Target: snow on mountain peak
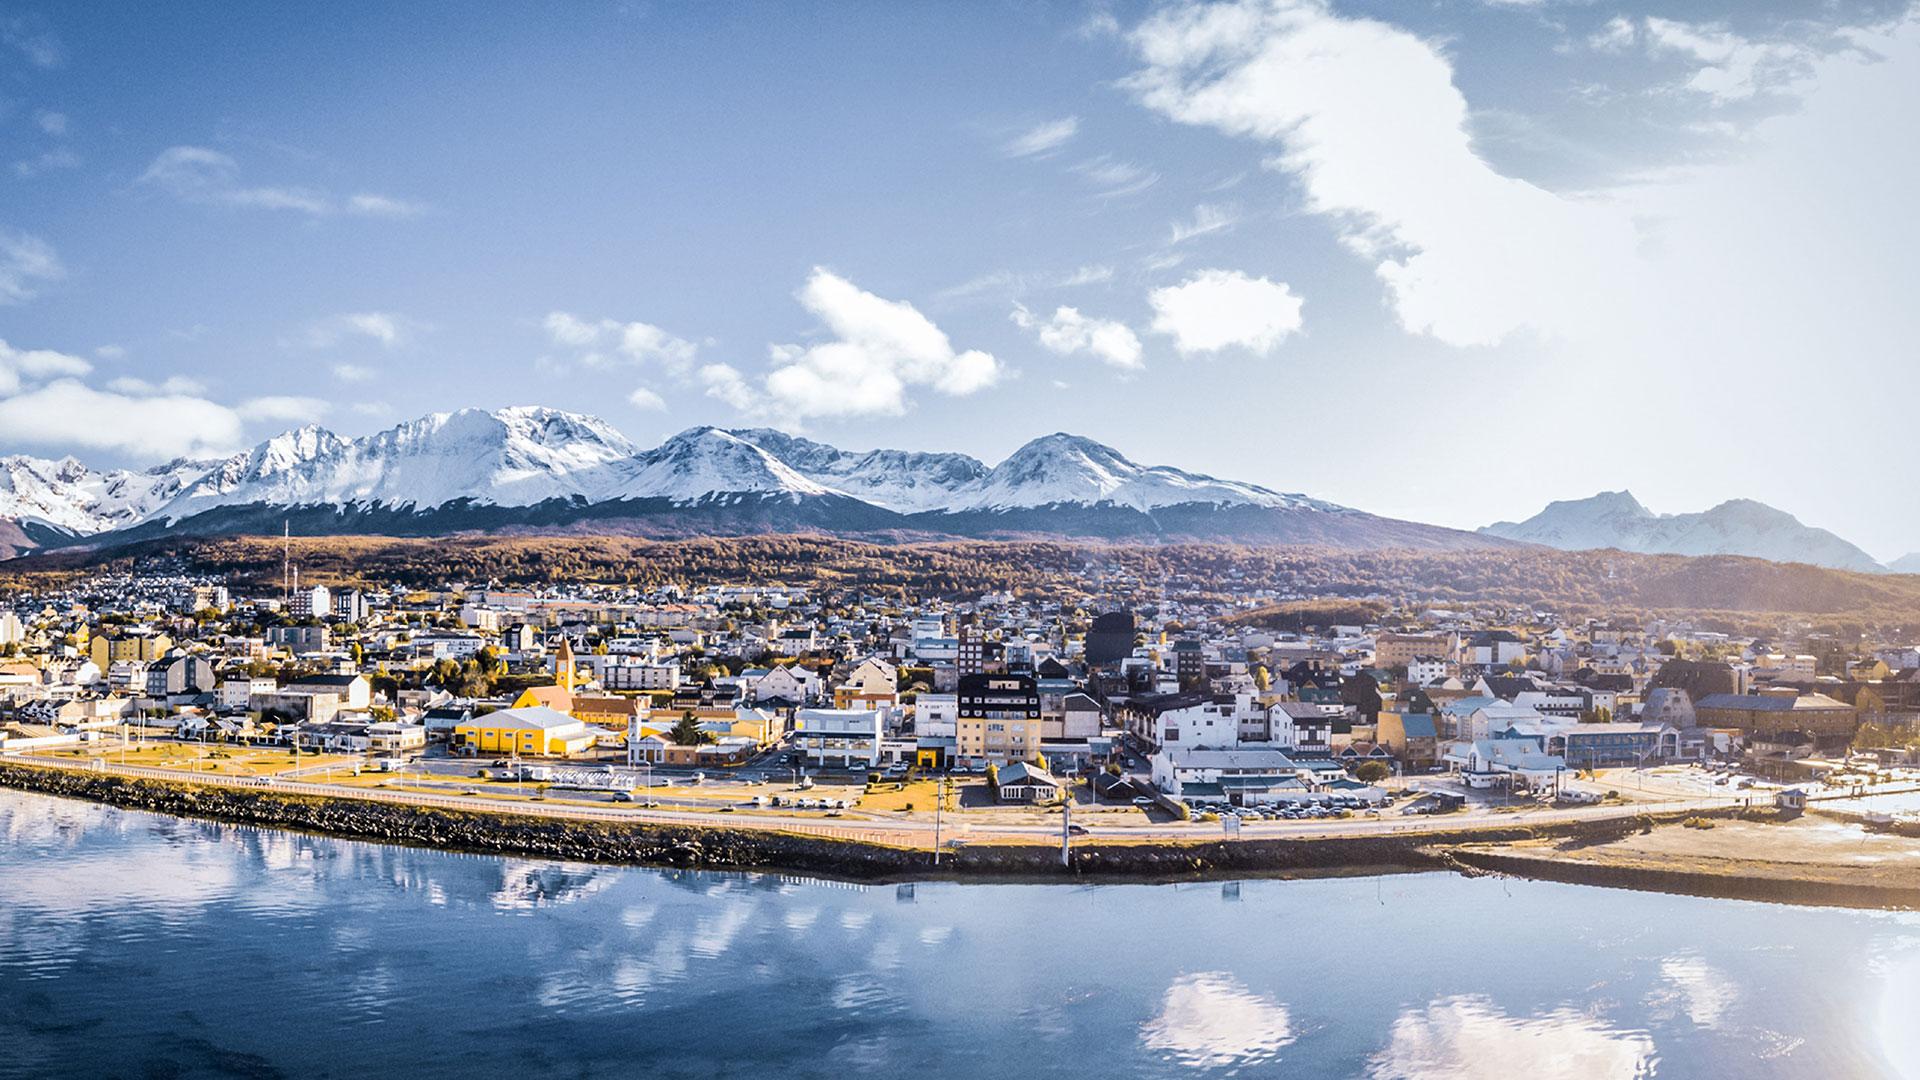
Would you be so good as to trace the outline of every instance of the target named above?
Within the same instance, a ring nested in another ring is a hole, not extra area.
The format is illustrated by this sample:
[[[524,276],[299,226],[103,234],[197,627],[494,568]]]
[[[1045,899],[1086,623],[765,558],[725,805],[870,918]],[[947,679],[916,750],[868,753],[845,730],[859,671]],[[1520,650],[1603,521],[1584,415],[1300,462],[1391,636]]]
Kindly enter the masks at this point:
[[[738,429],[730,433],[757,446],[816,484],[898,513],[909,514],[946,508],[957,490],[984,477],[989,469],[981,462],[965,454],[878,449],[854,453],[770,429]]]
[[[992,512],[1062,505],[1105,506],[1144,512],[1179,505],[1244,505],[1344,512],[1339,506],[1161,466],[1142,466],[1092,438],[1057,433],[1032,440],[993,469],[966,454],[888,450],[852,452],[767,429],[691,428],[643,451],[599,418],[536,406],[490,410],[469,409],[431,414],[352,440],[313,424],[280,434],[223,461],[178,461],[140,473],[94,474],[77,460],[0,459],[0,517],[38,519],[78,533],[93,533],[151,520],[164,525],[220,507],[357,507],[423,511],[458,502],[524,508],[555,499],[590,502],[654,499],[690,505],[726,496],[845,497],[898,514]]]
[[[679,503],[697,502],[715,495],[742,493],[785,495],[795,498],[828,494],[830,489],[811,480],[753,442],[719,428],[704,426],[682,431],[653,450],[639,453],[624,467],[630,471],[615,493],[615,498],[663,498]]]
[[[1294,495],[1283,495],[1261,487],[1187,472],[1167,466],[1141,466],[1103,443],[1081,436],[1058,432],[1029,441],[983,477],[959,491],[948,509],[997,511],[1065,504],[1093,505],[1110,504],[1145,511],[1173,505],[1201,503],[1318,509],[1337,512],[1344,508]]]
[[[1554,502],[1525,522],[1499,522],[1478,530],[1483,534],[1570,550],[1618,549],[1632,552],[1690,555],[1730,554],[1875,573],[1885,569],[1859,548],[1824,529],[1806,526],[1791,514],[1755,500],[1734,498],[1701,513],[1661,515],[1651,512],[1626,492],[1604,492],[1586,499]]]

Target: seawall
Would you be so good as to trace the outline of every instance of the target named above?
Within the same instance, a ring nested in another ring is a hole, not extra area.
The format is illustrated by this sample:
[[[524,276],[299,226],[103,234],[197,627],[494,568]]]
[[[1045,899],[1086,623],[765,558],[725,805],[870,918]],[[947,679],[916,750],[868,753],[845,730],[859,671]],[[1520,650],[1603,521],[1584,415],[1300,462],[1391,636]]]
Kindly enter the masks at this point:
[[[1225,841],[1075,841],[1072,866],[1061,866],[1057,847],[1046,844],[970,844],[943,851],[936,869],[929,850],[757,828],[565,819],[501,811],[465,811],[341,797],[115,776],[0,762],[0,786],[151,812],[405,846],[573,861],[719,870],[769,870],[866,881],[954,878],[1013,880],[1164,880],[1247,875],[1277,876],[1475,868],[1454,858],[1453,847],[1557,837],[1596,843],[1651,826],[1650,816],[1542,826],[1494,826],[1392,834]]]

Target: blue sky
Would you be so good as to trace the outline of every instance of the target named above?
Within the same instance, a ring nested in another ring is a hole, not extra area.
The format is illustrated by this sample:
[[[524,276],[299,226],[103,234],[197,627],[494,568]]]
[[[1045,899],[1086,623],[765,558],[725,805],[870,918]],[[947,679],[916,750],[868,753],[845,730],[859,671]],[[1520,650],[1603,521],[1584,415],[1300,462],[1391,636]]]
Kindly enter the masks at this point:
[[[0,449],[119,466],[229,450],[309,420],[355,435],[435,410],[536,403],[600,414],[645,445],[694,424],[777,424],[841,446],[961,449],[993,462],[1033,435],[1064,429],[1108,441],[1133,456],[1465,528],[1533,513],[1546,501],[1627,486],[1658,511],[1688,511],[1738,496],[1764,499],[1889,557],[1920,546],[1920,514],[1894,497],[1912,449],[1901,389],[1913,367],[1917,155],[1909,108],[1920,92],[1920,32],[1904,5],[1551,2],[1104,4],[636,4],[24,5],[0,4]]]

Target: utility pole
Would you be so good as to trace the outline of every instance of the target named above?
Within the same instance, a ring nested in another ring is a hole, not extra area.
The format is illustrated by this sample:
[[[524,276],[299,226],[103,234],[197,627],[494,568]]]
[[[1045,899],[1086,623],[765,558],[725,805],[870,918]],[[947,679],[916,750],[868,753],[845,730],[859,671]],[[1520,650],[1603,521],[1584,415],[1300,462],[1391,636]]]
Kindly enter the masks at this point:
[[[940,778],[936,784],[936,824],[933,855],[933,864],[937,867],[939,863],[941,836],[941,816],[946,793],[947,778]]]
[[[1062,809],[1062,840],[1061,857],[1063,866],[1071,866],[1071,839],[1070,808],[1072,800],[1072,792],[1070,787],[1065,793]]]

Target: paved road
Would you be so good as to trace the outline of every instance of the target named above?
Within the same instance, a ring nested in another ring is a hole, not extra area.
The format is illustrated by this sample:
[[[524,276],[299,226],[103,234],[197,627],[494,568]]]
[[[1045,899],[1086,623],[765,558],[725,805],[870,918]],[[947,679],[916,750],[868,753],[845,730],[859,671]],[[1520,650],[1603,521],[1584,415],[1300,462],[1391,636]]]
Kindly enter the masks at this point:
[[[723,816],[617,805],[594,807],[470,796],[427,794],[378,788],[228,776],[106,762],[102,765],[10,754],[22,762],[74,771],[94,771],[113,775],[294,791],[413,805],[601,821],[638,821],[714,827],[740,827],[838,837],[910,847],[932,848],[937,826],[943,843],[1009,839],[1049,842],[1060,835],[1059,824],[1028,824],[981,821],[977,815],[949,815],[941,823],[909,819],[835,819],[737,811]],[[1538,825],[1628,817],[1653,810],[1664,812],[1717,809],[1741,803],[1741,798],[1719,798],[1564,810],[1544,807],[1503,814],[1477,814],[1413,820],[1394,817],[1242,823],[1239,839],[1306,838],[1361,834],[1388,835],[1451,829]],[[1184,822],[1102,825],[1096,813],[1077,815],[1089,838],[1213,840],[1224,833],[1216,823]]]

